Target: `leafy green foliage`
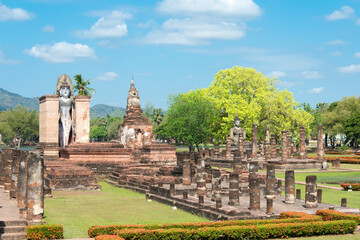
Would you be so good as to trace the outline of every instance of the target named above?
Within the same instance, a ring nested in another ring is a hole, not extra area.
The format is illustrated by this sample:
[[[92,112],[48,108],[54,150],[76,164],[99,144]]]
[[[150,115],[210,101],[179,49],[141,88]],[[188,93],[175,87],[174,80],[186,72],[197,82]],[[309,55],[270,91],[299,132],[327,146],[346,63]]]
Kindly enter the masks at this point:
[[[351,145],[355,145],[353,146],[358,147],[360,143],[360,109],[359,112],[358,112],[354,114],[347,120],[346,120],[344,128],[344,132],[346,135],[346,141],[349,142],[354,143]]]
[[[97,141],[102,141],[109,140],[117,138],[118,134],[118,131],[119,127],[123,120],[123,118],[119,116],[112,116],[108,114],[105,114],[107,115],[103,118],[98,117],[91,119],[90,124],[90,139],[93,139]]]
[[[93,96],[91,95],[95,93],[95,91],[93,88],[89,87],[90,83],[90,79],[84,81],[81,75],[82,74],[78,74],[74,76],[75,85],[74,83],[73,88],[73,90],[76,92],[78,92],[78,95]]]
[[[343,220],[351,220],[356,221],[359,226],[360,224],[360,216],[353,214],[349,214],[340,212],[335,210],[322,209],[316,211],[316,215],[321,216],[324,221]]]
[[[31,225],[26,227],[26,237],[28,240],[32,240],[51,239],[62,239],[64,238],[63,233],[63,227],[60,225],[50,225],[46,224],[44,225]]]

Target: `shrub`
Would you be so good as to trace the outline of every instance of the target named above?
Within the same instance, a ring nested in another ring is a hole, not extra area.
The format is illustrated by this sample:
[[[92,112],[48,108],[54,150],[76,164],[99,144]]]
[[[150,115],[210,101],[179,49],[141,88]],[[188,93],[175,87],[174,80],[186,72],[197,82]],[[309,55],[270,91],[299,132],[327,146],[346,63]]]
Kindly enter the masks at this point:
[[[64,238],[63,233],[63,226],[59,225],[51,225],[45,224],[47,225],[31,225],[26,227],[26,233],[27,239],[31,240],[48,239],[62,239]]]
[[[280,213],[279,219],[280,217],[280,219],[297,218],[313,218],[316,216],[307,213],[292,211],[287,211],[289,212],[284,212]]]
[[[100,235],[96,237],[95,240],[123,240],[125,239],[116,235]]]
[[[360,183],[352,183],[354,184],[346,183],[342,183],[344,184],[340,184],[343,189],[344,187],[344,190],[348,190],[350,185],[351,185],[353,191],[360,191]]]
[[[89,228],[88,233],[89,237],[92,238],[101,235],[109,234],[110,235],[114,234],[116,230],[129,229],[147,229],[151,230],[158,229],[185,229],[192,230],[200,228],[209,227],[239,226],[246,225],[256,225],[273,224],[292,223],[297,222],[301,219],[302,222],[308,222],[321,221],[321,217],[315,216],[308,214],[304,214],[303,217],[296,218],[282,219],[258,220],[244,220],[224,221],[214,222],[192,223],[187,223],[165,224],[138,225],[121,225],[99,226],[93,226]]]
[[[352,214],[348,214],[333,210],[321,209],[323,210],[317,210],[316,215],[317,215],[321,216],[324,221],[343,220],[351,220],[356,221],[359,226],[360,224],[360,216],[358,215]]]
[[[195,229],[181,229],[177,228],[169,229],[124,229],[115,231],[116,235],[120,236],[127,240],[130,239],[187,239],[257,239],[278,238],[297,237],[336,234],[344,234],[353,233],[356,227],[355,221],[343,220],[338,221],[326,222],[318,221],[320,222],[293,223],[271,224],[243,226],[206,227]]]

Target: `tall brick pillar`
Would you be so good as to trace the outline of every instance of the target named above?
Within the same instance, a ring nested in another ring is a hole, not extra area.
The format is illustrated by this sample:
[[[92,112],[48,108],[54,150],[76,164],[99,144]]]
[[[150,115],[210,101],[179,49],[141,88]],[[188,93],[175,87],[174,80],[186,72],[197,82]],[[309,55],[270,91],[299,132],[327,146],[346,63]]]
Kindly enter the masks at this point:
[[[319,162],[323,162],[324,160],[324,155],[323,138],[323,128],[322,124],[320,124],[318,125],[318,129],[317,146],[317,158]]]
[[[239,177],[238,174],[234,173],[230,173],[229,184],[229,205],[232,206],[238,206],[239,204],[239,180],[238,182]]]
[[[266,195],[265,197],[267,201],[267,208],[266,213],[269,214],[273,214],[273,202],[276,196],[276,188],[275,167],[274,165],[268,164],[267,167],[267,172],[266,191]]]
[[[271,137],[271,158],[277,158],[276,142],[276,138],[275,134],[272,134]]]
[[[11,184],[11,178],[12,160],[12,149],[2,149],[2,156],[4,163],[4,189],[6,193],[10,192]]]
[[[282,131],[281,142],[281,160],[283,161],[287,161],[288,157],[287,144],[287,135],[286,131]]]
[[[290,204],[294,204],[295,202],[295,185],[294,170],[287,170],[285,173],[285,203]]]
[[[257,124],[253,123],[252,128],[252,158],[253,160],[257,159]]]
[[[260,183],[258,177],[258,171],[259,167],[257,163],[250,163],[249,170],[249,196],[250,204],[249,209],[252,210],[256,210],[260,209]]]
[[[212,189],[211,200],[214,201],[216,200],[216,192],[220,187],[220,192],[221,190],[221,174],[219,169],[212,169]]]
[[[21,154],[21,156],[19,164],[18,185],[17,192],[17,198],[16,196],[17,201],[17,205],[20,209],[20,211],[24,211],[24,210],[26,207],[26,195],[27,175],[27,166],[28,160],[31,156],[31,153],[27,151],[21,151],[25,154]]]
[[[290,131],[286,131],[287,147],[288,155],[288,159],[291,159],[292,157],[292,149],[291,144]]]
[[[265,133],[265,159],[267,160],[271,159],[271,154],[270,139],[270,135],[269,128],[266,128]]]
[[[91,97],[89,96],[81,96],[77,95],[75,98],[75,119],[76,123],[75,130],[76,135],[75,142],[78,143],[89,143],[90,125],[90,101]]]
[[[15,199],[16,199],[17,194],[18,182],[19,167],[21,155],[24,155],[23,151],[15,149],[12,153],[12,159],[11,174],[11,178],[10,195],[9,193],[10,198]]]
[[[0,186],[4,187],[5,179],[5,157],[3,157],[3,154],[0,150]]]
[[[242,133],[240,133],[238,145],[238,149],[241,155],[241,159],[243,160],[245,159],[244,154],[244,140],[245,140]]]
[[[315,175],[311,175],[306,177],[306,184],[305,203],[305,207],[308,208],[313,208],[317,207],[317,178]]]
[[[185,185],[190,185],[191,183],[191,168],[190,159],[184,159],[183,166],[183,175],[182,184]]]
[[[227,159],[231,158],[231,141],[230,136],[227,136],[226,141],[226,158],[229,158]]]
[[[198,159],[197,170],[197,178],[198,176],[197,183],[197,194],[199,198],[199,203],[202,204],[203,204],[205,193],[206,195],[206,178],[205,165],[205,161],[203,157],[202,159]]]
[[[300,127],[300,148],[299,146],[300,153],[300,157],[301,159],[305,159],[306,157],[306,144],[305,142],[306,138],[305,129],[304,127]]]
[[[241,153],[239,151],[235,151],[234,154],[232,165],[232,169],[233,173],[234,173],[238,174],[239,178],[239,181],[242,181],[240,180],[241,178],[242,172],[241,159],[242,161],[241,157]]]
[[[58,160],[59,156],[59,149],[58,151],[59,143],[59,97],[55,95],[45,95],[39,98],[40,105],[39,106],[39,143],[37,148],[42,150],[45,160]]]

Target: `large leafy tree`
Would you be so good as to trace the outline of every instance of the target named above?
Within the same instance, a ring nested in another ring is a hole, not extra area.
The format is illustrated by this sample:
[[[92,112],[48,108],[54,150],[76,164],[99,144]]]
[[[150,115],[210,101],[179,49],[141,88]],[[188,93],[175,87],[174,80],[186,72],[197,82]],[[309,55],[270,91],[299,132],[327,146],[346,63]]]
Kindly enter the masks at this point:
[[[93,96],[91,95],[95,93],[95,91],[93,88],[89,87],[90,83],[90,79],[89,79],[85,81],[84,80],[81,75],[82,74],[76,74],[74,78],[75,83],[72,89],[78,93],[78,95]]]
[[[213,136],[212,131],[212,125],[218,113],[215,108],[214,102],[209,98],[206,97],[200,89],[196,91],[191,91],[186,94],[180,94],[172,96],[169,101],[170,103],[169,109],[167,113],[166,121],[159,126],[159,134],[172,136],[177,142],[182,142],[186,145],[188,145],[190,151],[194,151],[194,146],[198,147],[200,143],[206,142]]]
[[[349,142],[351,146],[358,148],[359,147],[360,139],[360,109],[357,113],[353,114],[353,116],[348,119],[345,123],[344,130],[345,135],[346,133],[346,142]]]
[[[13,109],[4,111],[0,113],[0,135],[1,133],[5,142],[10,142],[16,139],[18,140],[18,145],[15,147],[20,148],[21,143],[25,140],[34,140],[38,139],[39,133],[39,117],[37,111],[33,110],[29,110],[27,107],[23,107],[19,105]]]

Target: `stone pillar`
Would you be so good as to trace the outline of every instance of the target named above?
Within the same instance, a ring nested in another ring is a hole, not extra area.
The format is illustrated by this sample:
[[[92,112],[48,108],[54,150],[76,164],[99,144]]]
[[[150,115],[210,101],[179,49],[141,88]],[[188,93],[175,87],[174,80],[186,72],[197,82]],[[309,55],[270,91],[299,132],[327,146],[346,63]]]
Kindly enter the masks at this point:
[[[257,124],[253,123],[252,128],[252,160],[257,159]]]
[[[269,128],[266,128],[265,133],[265,158],[266,160],[270,160],[271,158],[271,154],[270,139],[270,135]]]
[[[17,205],[20,209],[20,211],[24,211],[24,210],[26,207],[26,194],[27,174],[27,162],[31,155],[32,154],[24,150],[24,154],[22,154],[20,159],[19,166],[18,182],[17,197]]]
[[[323,162],[324,160],[324,155],[323,138],[323,129],[322,124],[320,124],[318,125],[318,129],[317,146],[317,158],[319,162]]]
[[[183,199],[186,200],[188,199],[188,192],[187,191],[183,191]]]
[[[347,198],[342,198],[341,201],[341,207],[347,207]]]
[[[226,143],[226,158],[229,158],[227,159],[231,158],[231,141],[230,136],[227,136]]]
[[[305,142],[306,138],[305,129],[304,127],[300,127],[300,145],[299,149],[300,153],[300,159],[305,159],[307,157],[306,154],[306,144]]]
[[[271,158],[277,158],[276,142],[276,138],[275,134],[272,134],[271,137]]]
[[[266,213],[269,214],[273,214],[273,200],[275,199],[276,193],[275,186],[276,182],[275,173],[275,166],[273,165],[268,164],[267,167],[267,172],[266,191],[266,195],[265,197],[267,201],[267,208]]]
[[[202,147],[200,147],[199,150],[199,155],[201,159],[204,155],[204,151]]]
[[[214,201],[216,200],[216,197],[217,191],[221,191],[221,174],[219,170],[217,169],[212,169],[212,191],[211,200]]]
[[[292,149],[291,144],[290,131],[286,131],[287,147],[288,155],[288,159],[291,159],[292,157]]]
[[[175,184],[174,183],[170,183],[169,192],[170,192],[170,196],[171,196],[175,195],[176,191],[175,188]]]
[[[197,194],[199,198],[199,204],[202,204],[204,200],[204,197],[206,193],[206,180],[205,163],[204,159],[198,159],[197,172],[198,179],[197,182]]]
[[[12,155],[13,150],[11,149],[2,149],[2,157],[4,160],[4,191],[8,193],[9,191],[10,193],[11,183],[11,176],[12,160],[13,156]]]
[[[16,199],[17,193],[18,183],[19,165],[21,156],[19,155],[24,155],[24,152],[20,150],[13,150],[13,157],[11,169],[11,178],[10,195],[9,193],[10,198],[15,199]]]
[[[318,203],[322,203],[322,189],[317,189],[317,201]]]
[[[183,175],[182,184],[185,185],[190,185],[191,183],[191,168],[190,159],[184,159],[183,166]]]
[[[241,153],[239,151],[235,151],[234,154],[232,165],[232,169],[233,173],[234,173],[238,174],[239,178],[239,181],[241,181],[242,170],[241,163]]]
[[[249,168],[249,196],[250,204],[249,209],[252,210],[256,210],[260,209],[260,183],[258,177],[258,171],[259,167],[257,163],[252,163],[251,161]]]
[[[5,171],[5,158],[4,158],[2,153],[0,150],[0,186],[4,187]]]
[[[301,200],[301,189],[296,189],[296,198],[297,200]]]
[[[27,190],[26,196],[27,218],[29,220],[43,219],[42,218],[44,210],[44,200],[43,187],[44,183],[43,174],[44,161],[43,158],[36,154],[30,152],[30,157],[28,158],[27,177],[27,182],[26,186]]]
[[[306,177],[306,188],[305,203],[305,207],[308,208],[313,208],[317,207],[317,184],[316,179],[317,179],[315,175],[311,175]]]
[[[282,134],[281,139],[282,137],[281,145],[281,149],[282,153],[281,158],[282,161],[287,161],[288,157],[287,144],[287,133],[286,131],[282,131]]]
[[[282,189],[282,180],[278,180],[277,183],[277,191],[278,195],[280,195],[281,197]]]
[[[241,156],[242,161],[245,157],[244,156],[244,140],[245,140],[242,133],[240,133],[238,145],[238,149],[241,155]]]
[[[260,156],[262,156],[263,158],[264,154],[264,141],[261,139],[259,139],[259,148]]]
[[[89,143],[90,125],[90,101],[91,97],[89,96],[83,96],[77,95],[75,98],[75,119],[76,123],[75,128],[75,142],[78,143]]]
[[[332,167],[339,168],[340,168],[340,158],[336,158],[335,160],[332,160]]]
[[[229,205],[232,206],[239,206],[239,183],[238,178],[239,178],[238,174],[234,173],[230,173],[229,184]]]
[[[290,204],[294,204],[295,202],[295,185],[294,170],[287,170],[285,173],[285,203]]]
[[[210,156],[209,152],[209,148],[205,148],[204,153],[204,157],[209,157]]]
[[[215,152],[214,149],[210,149],[210,157],[212,160],[215,156]]]
[[[39,98],[39,143],[37,148],[42,150],[45,160],[58,160],[59,156],[59,149],[58,151],[59,143],[59,97],[55,95],[45,95]]]
[[[214,144],[215,157],[221,157],[220,154],[220,148],[219,144]]]

